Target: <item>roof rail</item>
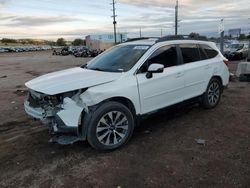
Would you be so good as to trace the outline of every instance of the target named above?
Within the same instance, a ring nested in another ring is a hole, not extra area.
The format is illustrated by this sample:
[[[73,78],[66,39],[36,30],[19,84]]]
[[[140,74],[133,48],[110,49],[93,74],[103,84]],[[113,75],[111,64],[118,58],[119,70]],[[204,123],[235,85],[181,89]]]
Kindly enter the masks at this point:
[[[192,36],[188,35],[169,35],[162,37],[157,40],[156,43],[165,41],[176,40],[198,40],[207,41],[207,38],[204,36],[194,36],[190,35]]]
[[[131,42],[141,40],[155,39],[159,39],[159,37],[141,37],[137,38],[133,38],[129,39],[126,41],[124,42]]]

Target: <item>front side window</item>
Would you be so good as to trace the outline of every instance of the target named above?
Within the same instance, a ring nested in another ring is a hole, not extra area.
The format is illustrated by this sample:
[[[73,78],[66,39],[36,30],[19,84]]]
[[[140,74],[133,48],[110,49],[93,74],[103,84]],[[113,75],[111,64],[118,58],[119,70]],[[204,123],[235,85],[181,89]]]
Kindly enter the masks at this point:
[[[131,69],[145,53],[150,47],[149,45],[128,45],[124,46],[117,46],[106,52],[102,54],[101,54],[95,58],[86,66],[82,66],[82,68],[86,68],[88,69],[101,71],[114,72],[125,72]]]
[[[173,66],[176,66],[178,63],[178,59],[176,47],[173,45],[167,45],[169,46],[165,46],[158,49],[153,53],[143,65],[140,69],[139,73],[143,73],[147,72],[148,68],[151,64],[160,64],[164,65],[165,68]]]
[[[176,47],[171,45],[167,46],[165,46],[160,48],[153,53],[150,57],[148,61],[149,65],[151,64],[155,64],[155,63],[164,65],[165,68],[178,65],[177,64],[177,54]]]
[[[180,44],[179,46],[181,50],[183,58],[183,62],[184,64],[188,63],[197,62],[195,61],[200,61],[200,53],[198,48],[196,44]]]
[[[176,47],[173,45],[167,45],[169,46],[165,46],[158,49],[151,55],[141,68],[140,71],[141,72],[147,72],[148,68],[151,64],[160,64],[164,65],[165,68],[173,66],[176,66],[178,63],[178,59]]]

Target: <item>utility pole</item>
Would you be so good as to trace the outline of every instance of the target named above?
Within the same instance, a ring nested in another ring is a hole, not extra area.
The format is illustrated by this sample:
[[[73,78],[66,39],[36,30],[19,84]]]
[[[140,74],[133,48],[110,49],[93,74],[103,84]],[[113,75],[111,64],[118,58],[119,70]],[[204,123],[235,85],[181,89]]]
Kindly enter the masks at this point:
[[[116,28],[117,21],[116,23],[116,16],[117,18],[115,4],[116,4],[115,0],[112,0],[112,6],[113,16],[110,17],[113,17],[114,33],[114,39],[116,41],[114,41],[116,45],[117,41]]]
[[[141,27],[139,31],[140,38],[142,38],[142,34]]]
[[[178,33],[178,0],[176,1],[175,12],[175,35],[179,34]]]
[[[248,52],[248,54],[247,61],[250,62],[250,39],[249,39]],[[250,31],[249,34],[250,36]]]
[[[162,27],[161,29],[161,38],[163,34],[163,32]]]
[[[224,51],[224,19],[221,19],[221,22],[219,27],[220,37],[220,50],[223,55]]]
[[[249,39],[249,43],[248,50],[248,54],[247,61],[250,62],[250,38]],[[249,35],[250,37],[250,32],[249,31]],[[249,17],[248,19],[250,19]]]

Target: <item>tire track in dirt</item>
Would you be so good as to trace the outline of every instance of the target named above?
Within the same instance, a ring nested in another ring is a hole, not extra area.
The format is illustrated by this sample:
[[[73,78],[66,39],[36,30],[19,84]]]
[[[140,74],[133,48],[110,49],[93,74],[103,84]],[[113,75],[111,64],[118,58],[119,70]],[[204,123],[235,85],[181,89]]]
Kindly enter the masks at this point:
[[[3,144],[7,142],[13,142],[23,137],[26,137],[33,134],[41,132],[46,130],[46,127],[41,125],[39,125],[34,121],[35,122],[27,121],[14,122],[16,121],[12,122],[6,123],[0,126],[0,145]]]

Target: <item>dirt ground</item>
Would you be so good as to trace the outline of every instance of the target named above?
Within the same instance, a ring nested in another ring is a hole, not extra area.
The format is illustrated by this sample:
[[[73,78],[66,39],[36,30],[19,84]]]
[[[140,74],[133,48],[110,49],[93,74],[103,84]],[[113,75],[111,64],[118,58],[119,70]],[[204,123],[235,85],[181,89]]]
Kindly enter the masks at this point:
[[[197,105],[177,106],[143,121],[141,126],[137,128],[130,142],[120,149],[109,153],[100,153],[91,148],[87,142],[80,142],[67,146],[62,146],[48,142],[50,137],[46,129],[38,122],[34,121],[26,115],[23,109],[23,104],[27,91],[24,84],[28,80],[45,73],[76,66],[86,63],[89,59],[70,57],[52,56],[50,52],[31,52],[15,54],[0,54],[0,139],[0,187],[123,187],[235,187],[249,187],[250,183],[250,83],[241,83],[236,80],[230,83],[229,87],[223,94],[221,102],[217,108],[210,110],[204,110]],[[206,139],[205,145],[198,145],[194,139]],[[237,62],[231,62],[230,67],[231,71],[235,72]]]

